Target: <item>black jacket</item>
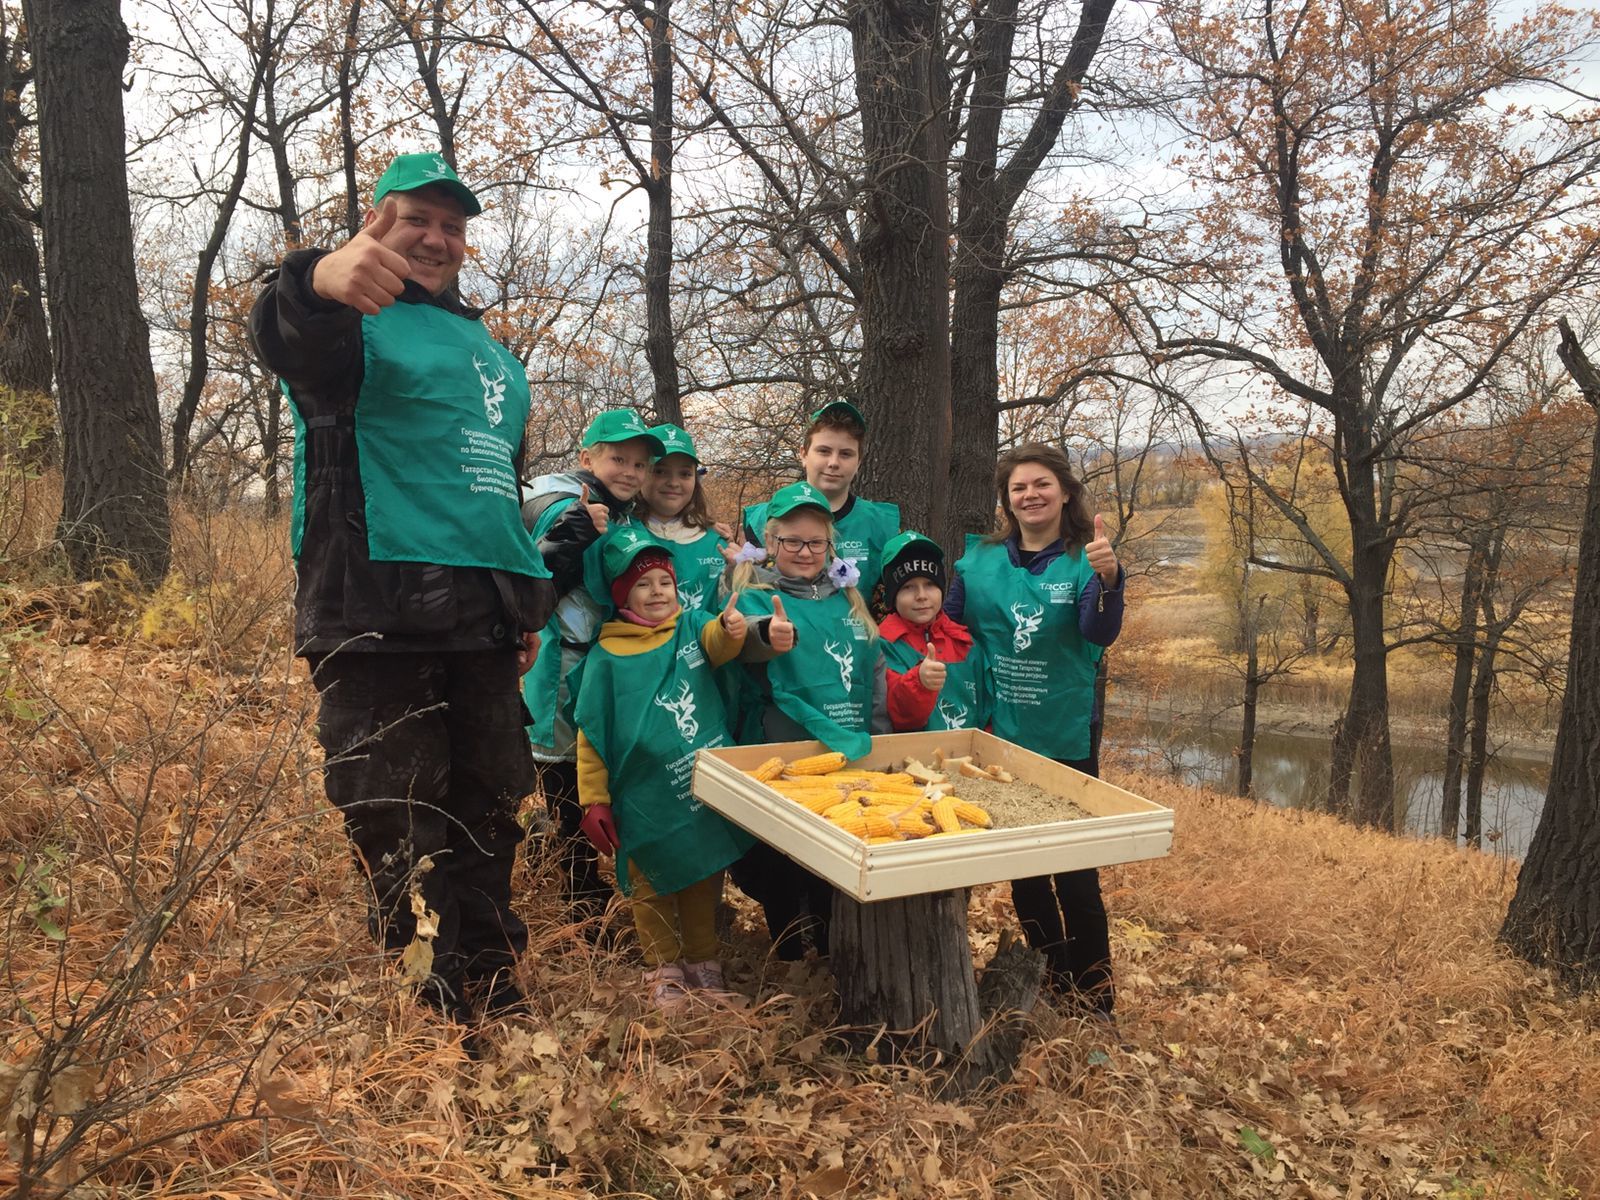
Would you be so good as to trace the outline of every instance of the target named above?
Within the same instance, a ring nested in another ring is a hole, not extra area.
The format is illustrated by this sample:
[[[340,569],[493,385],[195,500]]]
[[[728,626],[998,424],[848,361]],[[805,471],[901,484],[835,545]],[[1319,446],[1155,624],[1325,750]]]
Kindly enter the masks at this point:
[[[365,500],[352,418],[365,371],[361,314],[353,308],[321,299],[309,287],[310,268],[326,251],[313,249],[291,252],[260,294],[250,316],[250,334],[262,363],[289,384],[301,419],[306,423],[304,525],[297,567],[296,653],[309,656],[341,648],[380,651],[435,651],[476,650],[516,644],[519,633],[543,628],[555,600],[549,581],[496,570],[421,563],[373,562],[368,556]],[[436,304],[458,315],[476,318],[479,313],[462,305],[452,291],[437,298],[409,280],[399,303]],[[525,446],[519,445],[514,461],[520,479]]]

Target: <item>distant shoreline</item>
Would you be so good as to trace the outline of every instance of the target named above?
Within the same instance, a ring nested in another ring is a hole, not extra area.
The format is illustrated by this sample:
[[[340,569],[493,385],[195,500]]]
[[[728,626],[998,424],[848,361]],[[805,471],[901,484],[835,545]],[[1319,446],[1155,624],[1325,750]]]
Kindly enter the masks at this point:
[[[1164,701],[1151,699],[1125,686],[1118,686],[1107,699],[1106,710],[1110,719],[1130,719],[1164,725],[1183,724],[1237,731],[1242,713],[1237,705],[1218,714],[1176,698]],[[1337,711],[1309,710],[1302,706],[1264,703],[1258,708],[1257,733],[1320,741],[1329,740]],[[1548,766],[1553,757],[1554,733],[1544,735],[1530,731],[1518,731],[1514,737],[1495,739],[1491,728],[1491,756],[1499,760]],[[1398,717],[1392,719],[1392,741],[1397,746],[1424,746],[1442,743],[1444,732],[1442,722]]]

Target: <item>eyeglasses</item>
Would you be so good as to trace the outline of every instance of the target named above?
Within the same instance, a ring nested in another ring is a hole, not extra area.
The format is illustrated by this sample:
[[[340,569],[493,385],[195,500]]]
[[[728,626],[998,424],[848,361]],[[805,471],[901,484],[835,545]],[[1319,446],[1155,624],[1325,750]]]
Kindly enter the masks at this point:
[[[778,536],[775,540],[780,549],[792,554],[798,554],[803,551],[812,554],[822,554],[830,544],[829,539],[804,539],[792,537]]]

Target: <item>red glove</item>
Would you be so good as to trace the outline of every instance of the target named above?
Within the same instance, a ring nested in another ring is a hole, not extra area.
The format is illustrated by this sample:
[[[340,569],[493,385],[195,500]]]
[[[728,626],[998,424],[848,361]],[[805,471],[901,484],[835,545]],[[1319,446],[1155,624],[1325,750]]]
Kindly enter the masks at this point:
[[[611,806],[604,804],[594,804],[585,809],[579,829],[597,850],[604,855],[609,856],[615,854],[620,844]]]

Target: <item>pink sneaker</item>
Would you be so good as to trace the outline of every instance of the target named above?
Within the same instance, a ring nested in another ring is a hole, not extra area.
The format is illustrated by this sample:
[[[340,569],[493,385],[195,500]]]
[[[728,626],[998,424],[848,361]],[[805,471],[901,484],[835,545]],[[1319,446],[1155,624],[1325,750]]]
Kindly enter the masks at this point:
[[[645,972],[640,980],[649,990],[649,996],[652,1004],[659,1009],[668,1010],[676,1007],[688,998],[689,994],[684,971],[677,963],[669,963]]]
[[[713,959],[699,962],[683,962],[682,971],[687,985],[695,991],[705,993],[707,998],[722,1001],[738,1001],[743,997],[727,988],[720,961]]]

